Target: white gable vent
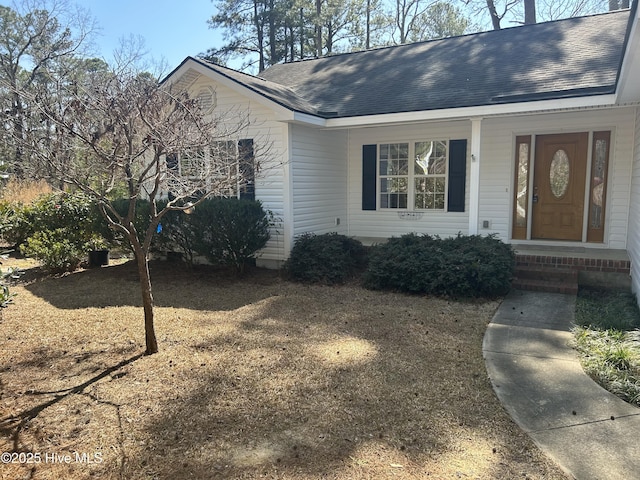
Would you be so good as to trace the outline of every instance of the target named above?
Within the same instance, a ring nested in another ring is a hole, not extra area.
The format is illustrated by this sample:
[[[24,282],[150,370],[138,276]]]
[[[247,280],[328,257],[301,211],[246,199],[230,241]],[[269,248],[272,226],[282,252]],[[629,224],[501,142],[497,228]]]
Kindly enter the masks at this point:
[[[202,88],[198,93],[197,98],[200,106],[205,114],[211,113],[215,106],[215,91],[211,86],[207,86]]]

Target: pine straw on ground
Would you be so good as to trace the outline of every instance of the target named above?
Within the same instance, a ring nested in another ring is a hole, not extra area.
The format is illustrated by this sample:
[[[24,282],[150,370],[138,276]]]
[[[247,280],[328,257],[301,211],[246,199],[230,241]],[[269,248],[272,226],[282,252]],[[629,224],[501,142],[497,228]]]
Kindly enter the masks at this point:
[[[14,288],[17,303],[4,310],[0,328],[0,451],[30,453],[30,464],[0,464],[0,478],[69,479],[99,478],[114,479],[459,479],[564,479],[563,473],[515,426],[496,399],[485,371],[481,350],[482,336],[498,302],[459,303],[425,297],[367,291],[355,285],[337,287],[305,286],[287,282],[274,272],[256,271],[242,281],[226,278],[213,270],[199,269],[191,273],[175,265],[155,264],[152,269],[156,305],[156,324],[160,353],[143,357],[143,322],[135,267],[131,263],[75,273],[67,276],[34,280]]]

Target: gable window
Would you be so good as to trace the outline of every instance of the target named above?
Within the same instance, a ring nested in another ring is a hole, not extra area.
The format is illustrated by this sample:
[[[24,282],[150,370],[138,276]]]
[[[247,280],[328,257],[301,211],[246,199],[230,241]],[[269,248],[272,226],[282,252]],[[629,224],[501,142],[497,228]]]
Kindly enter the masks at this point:
[[[379,206],[383,209],[406,209],[445,210],[446,206],[447,168],[447,153],[448,147],[446,140],[424,141],[405,143],[379,144]]]

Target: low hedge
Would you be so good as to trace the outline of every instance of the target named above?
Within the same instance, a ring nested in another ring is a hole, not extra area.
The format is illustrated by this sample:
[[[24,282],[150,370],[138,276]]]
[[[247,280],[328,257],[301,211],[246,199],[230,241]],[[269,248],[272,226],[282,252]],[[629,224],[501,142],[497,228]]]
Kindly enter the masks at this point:
[[[408,234],[400,237],[392,238],[386,243],[374,246],[369,254],[369,266],[364,276],[364,286],[373,289],[387,289],[412,293],[424,293],[457,298],[482,297],[495,297],[509,292],[515,263],[515,255],[510,245],[505,244],[494,236],[460,236],[442,239],[436,236]]]
[[[289,258],[284,265],[285,270],[296,280],[309,283],[337,284],[342,283],[362,269],[366,263],[366,253],[362,243],[354,239],[335,233],[316,235],[312,233],[306,233],[297,238]]]

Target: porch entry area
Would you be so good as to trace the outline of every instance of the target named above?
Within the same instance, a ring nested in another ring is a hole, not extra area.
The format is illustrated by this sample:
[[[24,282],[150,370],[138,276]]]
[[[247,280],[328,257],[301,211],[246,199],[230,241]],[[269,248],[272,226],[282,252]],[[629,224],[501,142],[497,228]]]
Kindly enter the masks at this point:
[[[611,134],[607,131],[516,136],[512,240],[536,240],[536,244],[514,245],[516,252],[516,267],[513,283],[514,288],[564,293],[577,293],[579,285],[592,286],[630,290],[630,260],[626,251],[598,248],[596,244],[604,244],[605,217],[607,194],[606,188],[608,175]],[[582,243],[582,246],[558,246],[558,242]]]
[[[521,136],[516,137],[515,169],[512,232],[512,239],[603,243],[604,237],[606,202],[606,187],[609,159],[610,131]]]
[[[512,287],[524,290],[541,291],[573,294],[577,293],[579,286],[588,286],[627,291],[631,291],[630,258],[625,250],[582,247],[567,247],[536,245],[517,245],[513,245],[516,255],[516,263]]]

